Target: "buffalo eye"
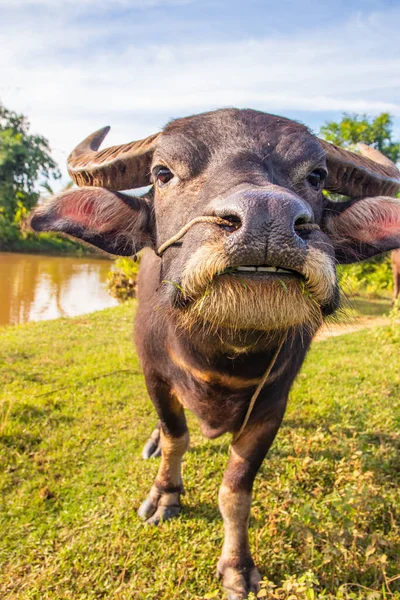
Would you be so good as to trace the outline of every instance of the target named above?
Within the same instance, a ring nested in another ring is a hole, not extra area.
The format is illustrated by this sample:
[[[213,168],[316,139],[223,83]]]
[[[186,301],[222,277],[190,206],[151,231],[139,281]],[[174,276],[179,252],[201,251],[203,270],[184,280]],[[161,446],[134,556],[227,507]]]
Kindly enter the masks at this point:
[[[310,173],[307,178],[307,180],[313,189],[318,191],[322,189],[324,185],[327,176],[327,172],[323,169],[316,169]]]
[[[156,166],[153,172],[154,174],[154,178],[156,179],[160,186],[162,186],[168,183],[174,176],[173,174],[167,167],[163,166]]]

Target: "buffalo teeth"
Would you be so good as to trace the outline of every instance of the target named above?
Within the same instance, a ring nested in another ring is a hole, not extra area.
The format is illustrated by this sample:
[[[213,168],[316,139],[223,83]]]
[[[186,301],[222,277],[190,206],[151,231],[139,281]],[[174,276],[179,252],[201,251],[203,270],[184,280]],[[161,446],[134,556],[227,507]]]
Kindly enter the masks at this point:
[[[280,273],[284,273],[293,274],[293,271],[273,266],[239,266],[235,268],[235,271],[248,272],[257,272]]]
[[[271,272],[275,273],[277,270],[277,268],[275,267],[266,267],[260,266],[262,267],[257,267],[257,271],[264,272]]]

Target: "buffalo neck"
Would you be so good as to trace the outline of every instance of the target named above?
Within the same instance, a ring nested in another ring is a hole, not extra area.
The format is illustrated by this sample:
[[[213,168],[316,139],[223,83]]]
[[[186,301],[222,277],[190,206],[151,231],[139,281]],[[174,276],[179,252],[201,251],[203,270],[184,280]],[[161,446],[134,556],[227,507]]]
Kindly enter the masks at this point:
[[[276,351],[283,337],[286,338],[282,350],[282,355],[291,351],[304,355],[310,344],[313,334],[303,328],[299,327],[288,330],[278,330],[269,332],[255,331],[234,331],[222,328],[211,332],[200,326],[192,330],[189,336],[184,334],[176,325],[171,328],[170,342],[178,353],[192,363],[204,367],[212,368],[222,372],[241,374],[245,373],[258,375],[265,370]]]

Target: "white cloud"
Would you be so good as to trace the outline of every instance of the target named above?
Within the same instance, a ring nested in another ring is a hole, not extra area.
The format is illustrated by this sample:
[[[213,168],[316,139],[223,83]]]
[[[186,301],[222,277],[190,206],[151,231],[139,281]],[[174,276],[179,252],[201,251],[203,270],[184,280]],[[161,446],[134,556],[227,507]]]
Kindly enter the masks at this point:
[[[34,23],[19,23],[17,36],[15,30],[3,31],[1,49],[3,64],[0,80],[0,96],[5,105],[29,115],[33,129],[49,137],[56,159],[62,164],[73,146],[91,131],[109,123],[113,127],[108,142],[116,143],[142,137],[160,129],[169,118],[223,106],[246,106],[279,113],[290,111],[343,111],[375,113],[386,111],[400,117],[400,100],[398,74],[400,70],[400,54],[393,42],[397,36],[400,10],[393,10],[389,13],[376,13],[365,17],[361,15],[339,27],[310,31],[303,35],[225,43],[161,44],[136,45],[130,35],[130,23],[123,22],[98,24],[66,20],[62,12],[56,17],[43,18]],[[127,43],[102,44],[103,36]],[[51,0],[36,0],[45,3]]]

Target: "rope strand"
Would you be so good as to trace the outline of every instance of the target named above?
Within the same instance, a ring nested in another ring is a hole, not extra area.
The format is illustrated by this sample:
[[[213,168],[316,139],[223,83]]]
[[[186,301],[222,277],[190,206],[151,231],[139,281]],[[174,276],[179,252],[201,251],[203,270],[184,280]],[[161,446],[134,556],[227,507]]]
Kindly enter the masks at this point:
[[[228,221],[219,217],[215,216],[200,216],[193,219],[180,229],[177,234],[172,237],[160,246],[157,253],[159,257],[165,250],[183,237],[192,226],[198,223],[214,223],[220,225],[230,226],[233,224]]]
[[[257,387],[250,401],[245,417],[239,430],[232,438],[231,446],[235,444],[239,439],[242,435],[245,429],[249,419],[253,410],[258,397],[264,386],[274,366],[282,348],[285,341],[287,337],[287,333],[285,333],[280,342],[275,352],[269,365]]]

